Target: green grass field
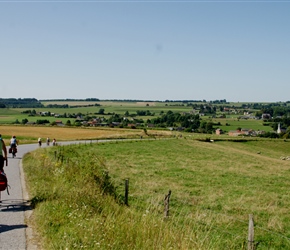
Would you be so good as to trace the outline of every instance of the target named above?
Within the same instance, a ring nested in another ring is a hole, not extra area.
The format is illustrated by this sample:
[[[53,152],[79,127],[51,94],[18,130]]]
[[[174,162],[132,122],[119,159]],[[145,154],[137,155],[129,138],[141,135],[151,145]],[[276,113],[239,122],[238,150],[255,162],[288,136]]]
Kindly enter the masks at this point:
[[[35,206],[34,213],[36,228],[39,232],[44,249],[214,249],[247,249],[248,221],[249,214],[253,214],[255,222],[255,241],[258,249],[290,249],[290,217],[289,213],[290,199],[290,161],[280,159],[280,156],[290,156],[289,141],[279,140],[266,140],[216,141],[212,143],[184,137],[180,139],[123,141],[42,149],[27,155],[24,159],[24,167],[31,197]],[[169,219],[164,220],[164,197],[171,190]],[[125,179],[129,179],[129,207],[123,205]]]
[[[263,120],[250,119],[246,120],[245,119],[229,118],[220,118],[218,119],[212,119],[212,121],[216,123],[219,122],[220,122],[221,125],[215,127],[221,128],[223,131],[228,132],[232,130],[237,130],[237,128],[248,129],[252,129],[258,131],[264,131],[268,132],[269,131],[273,131],[273,128],[269,126],[265,126]]]

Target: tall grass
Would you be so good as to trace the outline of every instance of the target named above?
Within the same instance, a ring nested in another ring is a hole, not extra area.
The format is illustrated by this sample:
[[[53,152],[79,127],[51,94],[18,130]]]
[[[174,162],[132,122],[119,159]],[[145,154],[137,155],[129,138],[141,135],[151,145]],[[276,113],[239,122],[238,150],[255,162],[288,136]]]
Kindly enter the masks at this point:
[[[288,153],[288,143],[283,141],[251,141],[242,143],[221,141],[210,143],[187,139],[119,142],[79,145],[38,150],[27,155],[23,161],[34,209],[37,227],[41,235],[45,249],[213,249],[246,249],[248,214],[254,214],[256,224],[255,239],[259,249],[289,249],[289,239],[290,231],[288,210],[289,204],[290,165],[288,161],[281,161],[278,155]],[[166,221],[163,217],[163,200],[169,189],[173,191],[170,203],[170,216]],[[129,208],[123,204],[124,192],[124,181],[129,177]]]

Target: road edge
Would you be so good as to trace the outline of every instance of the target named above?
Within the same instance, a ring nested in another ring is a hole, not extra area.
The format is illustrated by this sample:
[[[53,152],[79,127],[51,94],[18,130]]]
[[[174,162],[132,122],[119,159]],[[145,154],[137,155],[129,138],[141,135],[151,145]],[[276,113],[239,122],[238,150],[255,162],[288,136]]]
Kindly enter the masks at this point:
[[[27,226],[25,230],[26,240],[26,249],[29,250],[37,250],[41,249],[39,245],[39,243],[37,243],[35,230],[34,230],[32,226],[31,217],[33,214],[33,210],[30,206],[29,209],[25,209],[24,211],[24,215],[25,223]],[[29,201],[29,195],[27,191],[25,179],[25,177],[23,169],[22,158],[19,163],[20,175],[21,184],[22,188],[22,195],[24,200]]]

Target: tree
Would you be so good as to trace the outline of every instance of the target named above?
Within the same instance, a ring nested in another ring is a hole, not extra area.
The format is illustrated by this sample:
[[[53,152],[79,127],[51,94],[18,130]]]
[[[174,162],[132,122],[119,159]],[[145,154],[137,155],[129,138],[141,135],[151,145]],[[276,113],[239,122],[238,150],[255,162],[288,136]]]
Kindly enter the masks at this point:
[[[74,126],[78,126],[77,127],[82,125],[81,122],[77,121],[75,121],[74,124]]]
[[[212,133],[214,129],[213,128],[213,123],[211,122],[207,122],[206,127],[206,132],[208,133]]]
[[[44,120],[38,120],[37,119],[36,124],[42,124],[51,123],[46,119],[42,119]]]
[[[100,108],[98,113],[100,114],[104,114],[105,110],[106,109],[101,108],[101,110]]]
[[[24,118],[26,119],[22,119],[22,122],[20,123],[25,124],[28,122],[28,119]]]

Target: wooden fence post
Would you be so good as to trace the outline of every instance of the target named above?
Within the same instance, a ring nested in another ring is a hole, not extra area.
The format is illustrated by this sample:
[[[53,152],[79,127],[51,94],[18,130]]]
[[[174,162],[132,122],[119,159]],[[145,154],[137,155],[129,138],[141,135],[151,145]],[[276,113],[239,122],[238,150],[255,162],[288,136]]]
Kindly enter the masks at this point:
[[[165,218],[169,217],[169,203],[171,194],[171,190],[170,189],[167,195],[165,195],[164,202],[164,216]]]
[[[249,216],[249,220],[248,235],[248,250],[253,250],[255,249],[254,244],[254,223],[253,216],[251,213]]]
[[[129,186],[129,181],[127,178],[125,181],[125,202],[124,200],[125,204],[126,205],[128,206],[128,200]]]

